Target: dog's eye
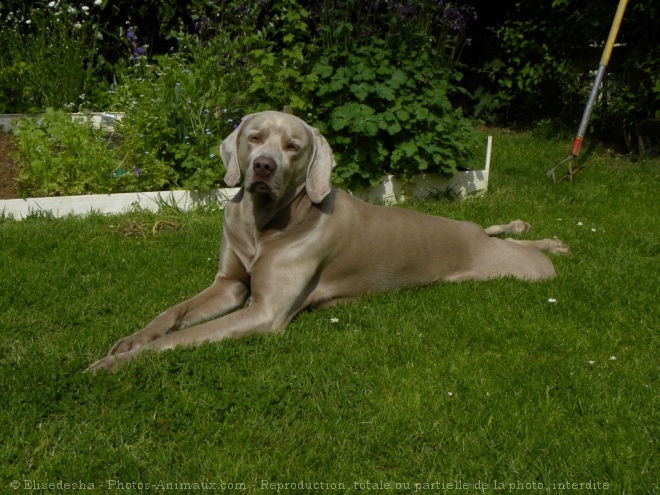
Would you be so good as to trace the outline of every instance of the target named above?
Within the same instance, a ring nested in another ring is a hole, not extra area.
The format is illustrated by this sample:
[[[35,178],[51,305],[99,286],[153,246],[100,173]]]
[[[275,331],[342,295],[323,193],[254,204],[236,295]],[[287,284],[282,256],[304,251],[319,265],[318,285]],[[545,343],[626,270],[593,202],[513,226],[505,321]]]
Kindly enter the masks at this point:
[[[299,152],[301,148],[299,144],[295,143],[291,143],[287,145],[286,150],[292,152]]]
[[[252,136],[248,136],[248,141],[251,143],[256,144],[260,144],[261,142],[261,140],[258,135],[250,135]]]

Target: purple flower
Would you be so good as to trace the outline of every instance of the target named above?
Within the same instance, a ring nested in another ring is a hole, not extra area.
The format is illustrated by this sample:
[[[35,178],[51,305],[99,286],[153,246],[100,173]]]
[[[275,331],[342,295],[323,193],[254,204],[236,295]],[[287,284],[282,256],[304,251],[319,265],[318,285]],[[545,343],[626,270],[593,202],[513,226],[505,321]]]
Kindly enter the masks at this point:
[[[141,173],[141,169],[138,168],[134,168],[134,174],[136,178],[139,178]]]
[[[126,35],[129,40],[132,40],[134,37],[134,32],[129,30],[126,34]]]
[[[135,51],[135,53],[139,55],[143,55],[144,53],[144,49],[141,47],[137,47]]]

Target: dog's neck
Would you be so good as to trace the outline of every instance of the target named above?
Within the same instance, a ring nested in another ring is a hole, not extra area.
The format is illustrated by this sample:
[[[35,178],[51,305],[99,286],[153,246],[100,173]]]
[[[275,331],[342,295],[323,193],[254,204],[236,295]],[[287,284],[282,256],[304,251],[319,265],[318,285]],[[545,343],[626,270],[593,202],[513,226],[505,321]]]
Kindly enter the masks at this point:
[[[286,227],[297,216],[293,214],[292,210],[295,210],[297,205],[304,202],[312,204],[306,197],[305,185],[303,184],[296,188],[287,190],[283,196],[277,199],[273,199],[267,194],[253,193],[243,190],[242,207],[248,209],[257,231],[272,230],[270,229],[280,230]]]

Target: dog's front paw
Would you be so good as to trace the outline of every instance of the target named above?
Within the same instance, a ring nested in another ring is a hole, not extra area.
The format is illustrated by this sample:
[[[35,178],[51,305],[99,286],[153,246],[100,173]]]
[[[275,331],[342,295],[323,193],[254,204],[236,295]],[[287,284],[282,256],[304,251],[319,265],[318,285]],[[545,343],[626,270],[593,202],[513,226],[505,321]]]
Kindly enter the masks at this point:
[[[88,367],[83,373],[86,373],[90,372],[94,374],[101,369],[110,372],[115,371],[121,363],[132,359],[139,354],[140,350],[134,350],[129,352],[119,353],[113,355],[109,355],[97,361]]]
[[[158,338],[160,336],[151,336],[145,333],[139,332],[121,339],[111,348],[108,354],[109,356],[123,353],[131,351],[135,351],[144,347]]]
[[[117,356],[107,356],[99,360],[92,364],[86,369],[85,368],[84,373],[89,373],[96,374],[96,372],[100,370],[104,370],[110,372],[114,371],[117,368],[119,360]]]

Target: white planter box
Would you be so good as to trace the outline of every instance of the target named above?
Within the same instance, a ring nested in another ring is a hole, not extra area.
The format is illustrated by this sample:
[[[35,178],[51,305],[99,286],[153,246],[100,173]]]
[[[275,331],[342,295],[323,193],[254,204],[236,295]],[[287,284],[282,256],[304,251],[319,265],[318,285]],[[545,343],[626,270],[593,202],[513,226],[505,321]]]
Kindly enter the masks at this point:
[[[107,214],[118,214],[127,212],[136,207],[144,210],[157,211],[164,205],[172,206],[185,211],[194,206],[215,202],[222,206],[238,192],[239,188],[214,189],[207,193],[181,190],[162,192],[125,193],[101,195],[89,195],[0,200],[0,214],[10,215],[19,220],[36,213],[42,212],[58,217],[69,215],[83,215],[92,212]],[[426,174],[415,177],[413,183],[403,186],[399,180],[389,176],[382,185],[359,191],[347,191],[352,195],[373,203],[388,204],[404,201],[411,198],[423,198],[433,194],[442,193],[449,190],[455,197],[463,199],[470,194],[487,190],[488,170],[460,172],[450,179],[436,174]]]
[[[449,178],[439,174],[422,174],[414,177],[412,183],[405,184],[395,177],[388,175],[382,184],[363,190],[349,191],[349,193],[367,202],[391,204],[405,201],[412,198],[425,198],[432,195],[447,194],[453,198],[464,199],[473,194],[485,193],[488,186],[488,169],[479,171],[465,171],[457,172],[453,177]]]

